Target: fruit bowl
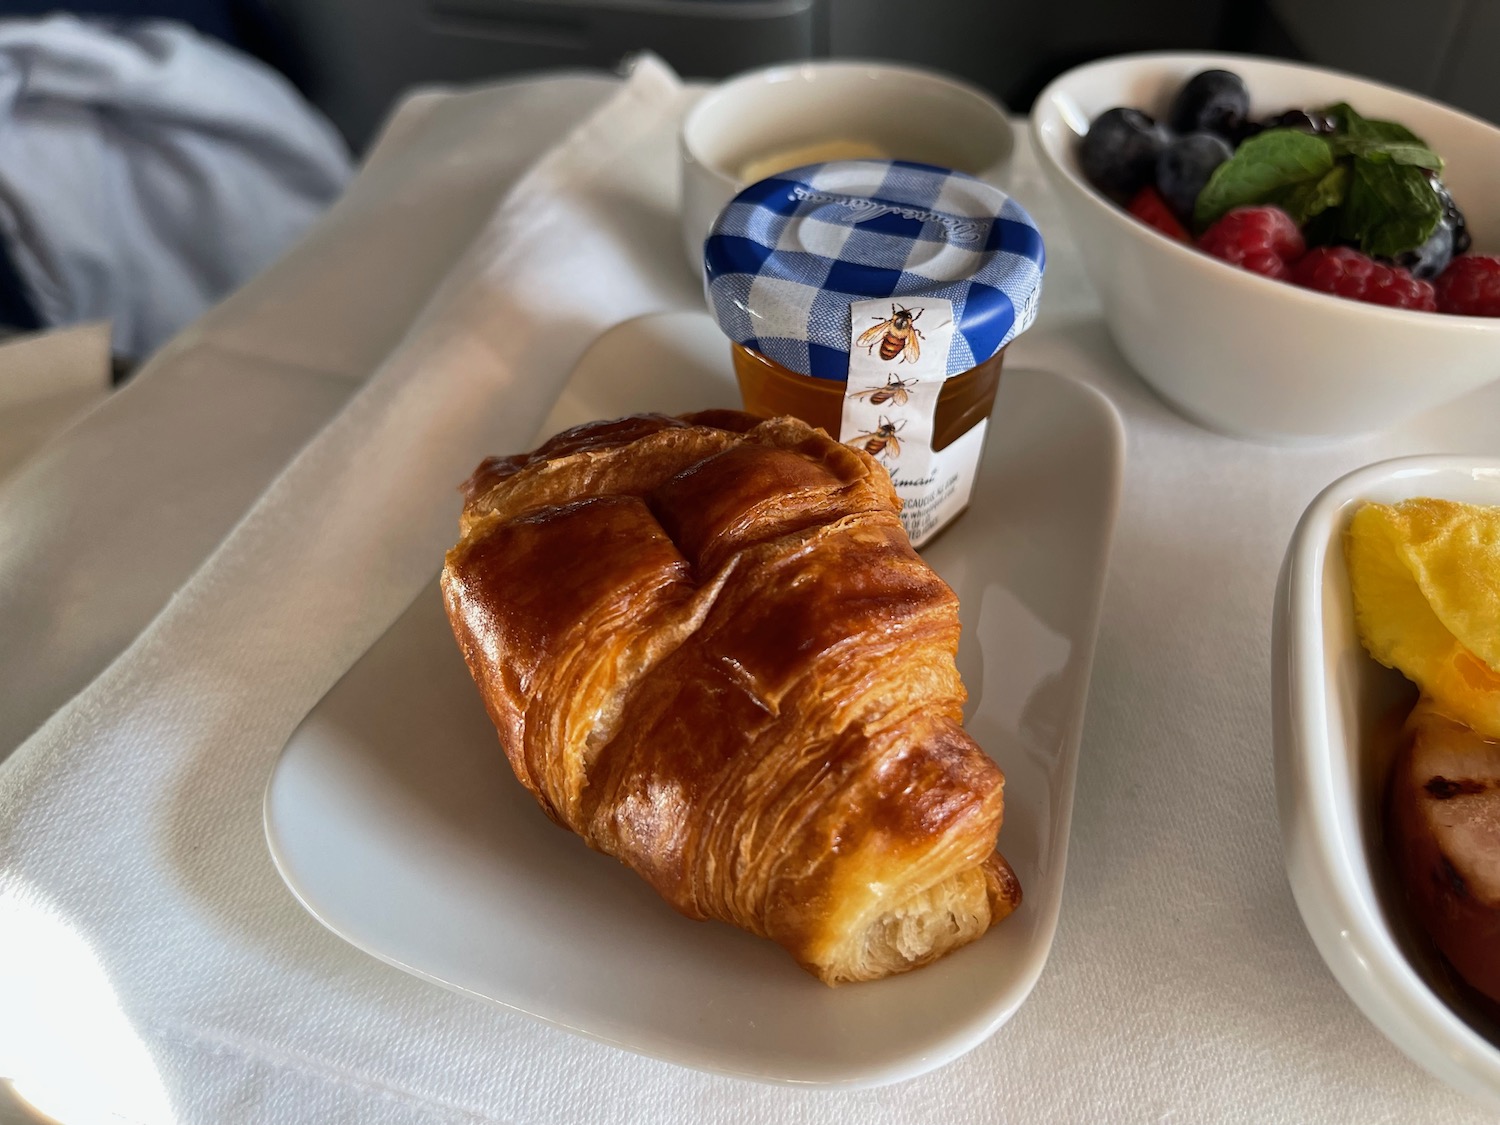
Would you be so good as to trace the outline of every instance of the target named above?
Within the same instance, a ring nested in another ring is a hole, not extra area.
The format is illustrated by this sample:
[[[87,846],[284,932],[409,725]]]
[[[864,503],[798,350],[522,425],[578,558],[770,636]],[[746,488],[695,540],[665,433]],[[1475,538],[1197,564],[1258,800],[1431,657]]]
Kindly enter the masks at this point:
[[[1500,318],[1458,316],[1378,306],[1319,293],[1239,269],[1160,233],[1122,209],[1085,180],[1078,163],[1078,144],[1093,119],[1115,106],[1134,106],[1160,118],[1183,83],[1201,71],[1218,68],[1237,72],[1249,86],[1255,117],[1347,101],[1364,116],[1401,122],[1446,159],[1443,179],[1466,214],[1475,253],[1500,253],[1500,201],[1491,186],[1500,182],[1500,129],[1423,97],[1338,72],[1299,64],[1223,54],[1152,53],[1118,57],[1077,67],[1056,79],[1038,96],[1031,118],[1032,144],[1060,200],[1101,301],[1113,341],[1142,378],[1181,413],[1212,429],[1242,438],[1280,443],[1313,443],[1379,431],[1500,378]]]
[[[1399,723],[1415,699],[1415,691],[1400,674],[1381,666],[1367,655],[1357,635],[1342,535],[1363,501],[1389,503],[1426,496],[1484,505],[1500,505],[1500,459],[1410,457],[1368,466],[1331,484],[1308,506],[1289,545],[1277,590],[1273,622],[1273,691],[1276,791],[1286,870],[1304,924],[1335,978],[1363,1013],[1407,1055],[1441,1080],[1495,1109],[1500,1109],[1500,1024],[1460,986],[1413,918],[1383,844],[1382,799]]]

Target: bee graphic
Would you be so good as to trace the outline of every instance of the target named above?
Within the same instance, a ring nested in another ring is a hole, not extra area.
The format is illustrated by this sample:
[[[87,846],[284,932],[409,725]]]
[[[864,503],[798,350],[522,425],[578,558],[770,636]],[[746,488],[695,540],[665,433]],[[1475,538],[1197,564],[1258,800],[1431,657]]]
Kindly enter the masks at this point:
[[[918,382],[915,378],[909,380],[890,375],[886,385],[882,387],[872,387],[855,394],[854,398],[868,398],[872,405],[880,405],[891,402],[898,406],[905,406],[909,400],[909,389]]]
[[[872,353],[878,340],[881,359],[891,361],[904,352],[901,362],[916,362],[920,354],[919,339],[926,338],[914,325],[924,310],[920,308],[913,310],[892,303],[892,316],[864,332],[856,342],[858,346],[866,346]]]
[[[879,420],[879,424],[874,432],[861,434],[845,444],[861,448],[871,456],[888,456],[893,459],[900,458],[900,443],[896,435],[906,424],[905,418],[896,424],[887,417],[882,415]]]

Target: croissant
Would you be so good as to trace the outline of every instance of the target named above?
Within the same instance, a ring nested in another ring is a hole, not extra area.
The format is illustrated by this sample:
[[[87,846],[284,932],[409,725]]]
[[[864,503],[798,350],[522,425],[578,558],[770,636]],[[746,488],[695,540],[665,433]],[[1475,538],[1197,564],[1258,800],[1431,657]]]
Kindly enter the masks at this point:
[[[710,411],[678,418],[645,414],[582,426],[557,435],[532,453],[483,461],[466,485],[460,542],[447,554],[441,585],[450,622],[515,774],[553,820],[632,868],[685,916],[723,920],[781,944],[805,968],[829,984],[880,978],[928,963],[976,938],[1020,904],[1020,884],[995,847],[1003,813],[1003,774],[960,727],[965,691],[954,664],[959,632],[956,596],[913,550],[898,518],[899,503],[886,472],[870,456],[792,418],[761,419],[735,411]]]

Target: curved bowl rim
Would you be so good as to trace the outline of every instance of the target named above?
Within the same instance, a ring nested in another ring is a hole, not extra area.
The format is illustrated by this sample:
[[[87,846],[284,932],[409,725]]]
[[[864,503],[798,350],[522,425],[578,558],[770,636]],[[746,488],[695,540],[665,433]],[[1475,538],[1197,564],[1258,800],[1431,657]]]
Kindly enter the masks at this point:
[[[1281,292],[1288,301],[1306,303],[1307,309],[1321,316],[1346,316],[1353,324],[1401,322],[1421,331],[1500,338],[1500,318],[1424,312],[1347,299],[1269,278],[1226,263],[1153,229],[1113,203],[1053,151],[1045,127],[1061,117],[1055,111],[1058,94],[1070,88],[1079,77],[1131,63],[1191,63],[1197,65],[1246,65],[1331,78],[1407,97],[1490,135],[1500,148],[1500,128],[1446,104],[1400,87],[1330,68],[1243,54],[1155,51],[1111,56],[1074,67],[1052,80],[1037,97],[1029,120],[1029,134],[1036,156],[1055,186],[1066,189],[1112,217],[1111,221],[1183,263],[1195,262],[1222,285],[1237,286],[1249,296],[1266,299],[1274,292]]]

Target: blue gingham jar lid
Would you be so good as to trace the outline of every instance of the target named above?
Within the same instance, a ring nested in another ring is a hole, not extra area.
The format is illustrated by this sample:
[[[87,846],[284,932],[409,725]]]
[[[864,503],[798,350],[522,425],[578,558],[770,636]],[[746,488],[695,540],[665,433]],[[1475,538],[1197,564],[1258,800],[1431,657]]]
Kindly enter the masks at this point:
[[[1001,190],[966,174],[927,165],[895,160],[852,160],[803,166],[761,181],[741,191],[719,215],[703,248],[709,296],[721,328],[732,340],[793,371],[842,382],[848,374],[851,302],[888,297],[911,304],[922,298],[952,301],[955,327],[947,374],[956,375],[987,359],[1034,322],[1046,255],[1040,233],[1030,216]]]

